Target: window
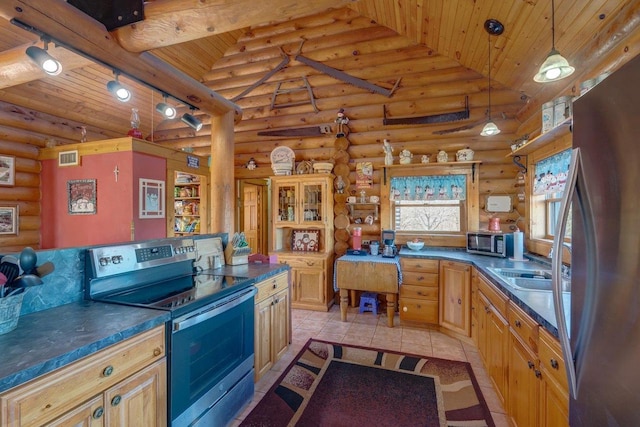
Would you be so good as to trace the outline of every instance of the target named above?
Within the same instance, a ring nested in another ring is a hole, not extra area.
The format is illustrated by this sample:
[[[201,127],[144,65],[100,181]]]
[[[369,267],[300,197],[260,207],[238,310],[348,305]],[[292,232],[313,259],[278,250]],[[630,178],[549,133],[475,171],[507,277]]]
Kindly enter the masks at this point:
[[[398,232],[429,233],[461,233],[464,220],[465,205],[464,201],[456,200],[435,200],[431,201],[396,201],[393,211],[393,219],[394,229]]]
[[[458,167],[454,170],[439,167],[412,169],[390,169],[391,176],[384,190],[389,196],[388,209],[384,209],[388,214],[388,223],[382,227],[394,229],[401,241],[420,236],[424,237],[431,236],[432,240],[437,238],[437,243],[445,245],[462,245],[466,240],[466,230],[477,228],[477,216],[469,215],[469,206],[477,205],[477,178],[474,179],[475,168]]]
[[[561,201],[568,174],[571,152],[571,150],[565,150],[544,159],[535,164],[535,174],[533,186],[534,195],[532,208],[534,213],[533,218],[537,218],[538,227],[534,228],[537,232],[535,233],[537,237],[550,240],[554,238],[559,219]],[[567,221],[567,230],[565,234],[565,240],[570,241],[566,236],[570,236],[571,224],[571,216],[570,212]]]

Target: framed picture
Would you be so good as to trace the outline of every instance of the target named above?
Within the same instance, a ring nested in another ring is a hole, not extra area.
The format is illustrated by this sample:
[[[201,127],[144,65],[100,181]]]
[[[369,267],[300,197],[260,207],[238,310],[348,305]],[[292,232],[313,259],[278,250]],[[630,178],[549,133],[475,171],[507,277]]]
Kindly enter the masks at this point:
[[[15,157],[9,156],[0,155],[0,185],[5,186],[13,186],[15,183]]]
[[[19,223],[18,218],[18,206],[14,206],[12,207],[0,207],[0,235],[4,235],[11,234],[18,235],[18,227]]]
[[[139,183],[139,218],[143,219],[152,218],[165,218],[165,183],[164,181],[140,178]]]
[[[87,215],[96,214],[97,210],[97,204],[96,179],[86,179],[84,180],[71,180],[67,182],[68,202],[68,213],[74,215]]]
[[[292,234],[292,250],[297,251],[308,251],[315,252],[319,251],[319,230],[295,230]]]

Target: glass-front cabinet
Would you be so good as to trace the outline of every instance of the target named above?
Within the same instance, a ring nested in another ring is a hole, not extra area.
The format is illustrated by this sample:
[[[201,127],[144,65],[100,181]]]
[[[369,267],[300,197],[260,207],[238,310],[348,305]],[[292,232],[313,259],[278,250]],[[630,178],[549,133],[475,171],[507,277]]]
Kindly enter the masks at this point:
[[[274,180],[274,195],[277,195],[277,210],[275,211],[274,224],[280,224],[321,225],[325,222],[326,216],[325,200],[327,192],[328,184],[326,179],[316,179],[305,182],[300,182],[300,178],[289,178],[285,180]]]
[[[309,174],[305,175],[279,176],[272,177],[273,227],[273,235],[271,253],[278,257],[278,262],[289,265],[291,270],[292,307],[315,310],[327,310],[333,303],[333,190],[334,175],[328,174]]]

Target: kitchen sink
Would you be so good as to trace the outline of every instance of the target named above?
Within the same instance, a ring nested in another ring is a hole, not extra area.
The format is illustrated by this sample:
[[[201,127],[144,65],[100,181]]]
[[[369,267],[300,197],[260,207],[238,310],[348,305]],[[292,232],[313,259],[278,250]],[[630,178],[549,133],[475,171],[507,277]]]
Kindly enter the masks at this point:
[[[493,272],[501,276],[508,278],[515,278],[538,279],[551,279],[552,275],[550,270],[546,270],[534,269],[530,270],[526,269],[504,268],[490,268]]]
[[[530,269],[498,268],[489,268],[489,270],[498,275],[514,289],[524,291],[546,291],[551,292],[552,289],[551,270]],[[562,277],[562,291],[567,293],[570,289],[570,279]]]

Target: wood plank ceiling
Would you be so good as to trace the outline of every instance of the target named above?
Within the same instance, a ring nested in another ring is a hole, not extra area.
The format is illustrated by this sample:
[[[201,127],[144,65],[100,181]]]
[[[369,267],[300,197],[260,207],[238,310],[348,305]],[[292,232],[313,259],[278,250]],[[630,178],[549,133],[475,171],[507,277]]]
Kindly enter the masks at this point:
[[[111,33],[123,45],[134,51],[145,50],[199,82],[205,82],[212,68],[243,37],[268,26],[284,33],[296,30],[287,25],[292,19],[323,12],[333,7],[347,6],[357,14],[390,29],[437,54],[485,76],[490,72],[487,57],[488,36],[482,25],[487,18],[499,19],[505,26],[505,34],[490,40],[492,48],[491,75],[496,84],[520,93],[531,101],[518,113],[521,120],[537,111],[541,102],[568,88],[565,83],[542,85],[533,82],[532,77],[551,48],[551,0],[508,0],[499,2],[486,0],[382,0],[296,2],[291,0],[274,0],[262,2],[225,0],[209,1],[185,0],[155,0],[145,4],[146,20],[136,26],[124,27]],[[54,137],[61,143],[76,142],[80,139],[80,125],[86,126],[89,140],[121,136],[128,131],[131,107],[139,109],[143,134],[150,135],[162,120],[153,107],[163,96],[123,75],[119,80],[133,89],[134,97],[130,104],[116,103],[106,91],[106,83],[113,78],[112,70],[103,65],[88,63],[86,59],[67,52],[62,47],[50,48],[51,52],[62,60],[65,70],[57,77],[33,76],[33,67],[27,65],[23,49],[30,44],[41,44],[38,37],[11,24],[8,20],[21,0],[9,0],[2,8],[0,23],[0,126],[22,127],[26,132],[34,132],[33,143],[43,145],[44,122],[53,122],[58,124]],[[589,74],[604,52],[616,46],[615,41],[636,33],[640,24],[640,0],[555,0],[556,48],[574,64],[581,81],[594,76]],[[638,53],[637,37],[635,43],[624,51],[614,50],[614,55],[631,57]],[[51,1],[51,8],[62,7],[64,0]],[[175,122],[161,124],[162,128],[179,127]],[[184,136],[196,136],[192,131]],[[24,108],[17,112],[15,106]],[[181,113],[189,110],[183,106]]]

